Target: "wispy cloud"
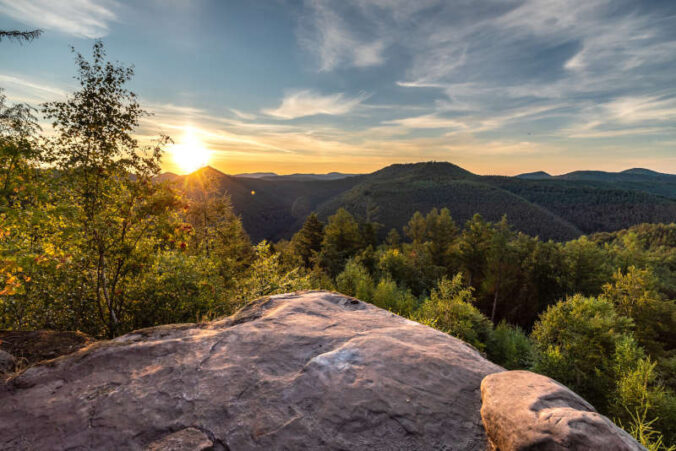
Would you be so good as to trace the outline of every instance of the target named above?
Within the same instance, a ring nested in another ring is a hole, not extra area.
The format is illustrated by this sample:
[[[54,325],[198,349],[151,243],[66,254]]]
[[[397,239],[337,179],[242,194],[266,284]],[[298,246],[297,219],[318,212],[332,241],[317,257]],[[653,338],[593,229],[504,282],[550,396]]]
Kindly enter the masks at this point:
[[[248,120],[252,120],[256,119],[256,115],[249,113],[244,112],[233,108],[228,109],[239,118],[242,119]]]
[[[299,41],[302,46],[318,58],[320,70],[325,71],[333,70],[341,65],[359,67],[377,66],[384,62],[383,52],[386,46],[384,39],[370,39],[369,36],[351,29],[347,22],[338,12],[334,11],[329,2],[318,0],[310,0],[306,2],[307,8],[307,13],[303,18],[301,27],[298,31]]]
[[[109,23],[118,19],[115,11],[120,5],[114,0],[0,0],[1,12],[20,22],[33,26],[51,30],[55,30],[80,37],[93,38],[105,36],[109,30]]]
[[[272,109],[265,109],[261,112],[265,114],[282,119],[290,119],[321,114],[332,115],[341,115],[349,112],[367,98],[368,94],[362,94],[356,97],[348,97],[341,93],[329,95],[323,95],[310,90],[304,90],[291,93],[285,97],[279,107]]]
[[[598,136],[616,137],[664,132],[674,123],[672,99],[676,94],[673,82],[673,70],[676,65],[676,34],[673,30],[674,9],[667,2],[646,4],[623,0],[572,0],[565,2],[546,0],[526,0],[514,2],[497,2],[489,8],[480,3],[433,0],[410,2],[402,0],[347,0],[340,2],[307,0],[305,14],[299,24],[300,45],[319,56],[321,70],[338,71],[357,63],[355,52],[377,42],[379,51],[372,65],[386,63],[389,49],[396,49],[396,64],[386,70],[401,74],[397,85],[402,88],[426,89],[420,95],[428,100],[426,113],[416,116],[380,121],[386,128],[431,129],[457,128],[456,133],[510,132],[504,127],[529,129],[539,121],[547,126],[549,136],[565,137]],[[600,122],[594,129],[581,127],[586,122]]]
[[[385,121],[383,122],[384,124],[397,125],[405,128],[430,129],[451,128],[458,129],[464,129],[468,128],[467,124],[456,119],[440,117],[435,114],[427,114],[429,115],[424,115],[393,120]]]
[[[32,80],[24,76],[19,76],[0,73],[0,82],[3,87],[9,86],[11,88],[10,99],[28,103],[36,103],[66,96],[66,91],[42,81]],[[23,95],[20,99],[16,96]]]

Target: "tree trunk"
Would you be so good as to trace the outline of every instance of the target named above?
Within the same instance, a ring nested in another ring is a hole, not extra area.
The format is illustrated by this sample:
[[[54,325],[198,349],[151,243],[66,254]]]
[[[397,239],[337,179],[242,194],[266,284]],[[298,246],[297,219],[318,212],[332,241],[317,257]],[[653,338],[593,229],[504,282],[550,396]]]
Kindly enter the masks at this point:
[[[496,310],[498,299],[498,290],[496,289],[494,296],[492,308],[491,318],[491,322],[495,323],[495,320]]]

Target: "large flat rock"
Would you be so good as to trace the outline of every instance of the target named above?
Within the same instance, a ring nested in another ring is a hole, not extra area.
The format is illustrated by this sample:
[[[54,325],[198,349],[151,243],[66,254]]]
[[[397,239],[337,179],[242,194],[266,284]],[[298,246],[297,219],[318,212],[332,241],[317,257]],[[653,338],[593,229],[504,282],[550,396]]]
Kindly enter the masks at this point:
[[[487,448],[480,416],[480,384],[485,375],[503,371],[462,341],[351,298],[327,292],[307,292],[269,297],[255,302],[233,317],[211,323],[164,326],[135,332],[110,341],[94,343],[72,354],[32,367],[0,388],[0,449],[208,449],[359,449],[382,450],[417,449],[477,450]]]

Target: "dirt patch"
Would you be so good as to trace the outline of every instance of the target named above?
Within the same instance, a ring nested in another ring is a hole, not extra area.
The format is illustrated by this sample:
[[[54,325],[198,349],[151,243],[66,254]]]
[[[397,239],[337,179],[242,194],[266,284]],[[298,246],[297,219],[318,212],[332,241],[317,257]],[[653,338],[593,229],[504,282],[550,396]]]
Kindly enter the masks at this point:
[[[36,331],[0,331],[0,349],[5,351],[22,360],[26,366],[45,360],[51,359],[74,352],[81,348],[95,342],[93,338],[83,333],[67,331],[67,332],[44,330]]]

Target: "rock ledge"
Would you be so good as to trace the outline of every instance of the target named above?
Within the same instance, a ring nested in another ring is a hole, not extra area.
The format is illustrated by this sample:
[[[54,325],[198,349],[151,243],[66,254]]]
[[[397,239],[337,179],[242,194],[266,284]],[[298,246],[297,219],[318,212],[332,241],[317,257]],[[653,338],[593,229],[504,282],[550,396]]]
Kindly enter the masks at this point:
[[[503,370],[461,341],[358,300],[329,292],[306,292],[259,299],[230,318],[210,323],[164,326],[134,332],[107,342],[97,342],[74,353],[29,368],[0,389],[0,449],[111,449],[182,448],[244,449],[444,449],[479,450],[487,447],[480,417],[480,382],[486,375]]]

